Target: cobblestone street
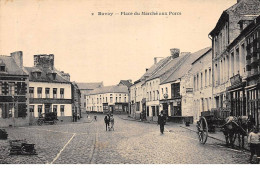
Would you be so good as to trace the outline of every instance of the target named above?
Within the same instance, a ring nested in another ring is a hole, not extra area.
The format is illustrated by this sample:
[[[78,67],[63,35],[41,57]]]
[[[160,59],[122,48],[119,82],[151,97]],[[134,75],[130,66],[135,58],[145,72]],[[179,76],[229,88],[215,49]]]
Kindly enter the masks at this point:
[[[165,134],[161,135],[159,131],[159,127],[155,124],[124,120],[115,116],[115,131],[105,131],[104,116],[98,114],[97,121],[93,121],[89,123],[75,123],[52,125],[36,126],[13,128],[6,128],[9,135],[8,139],[25,139],[30,143],[35,143],[38,155],[34,156],[8,156],[9,145],[8,140],[0,140],[0,163],[17,164],[44,164],[48,163],[61,164],[210,164],[246,164],[250,153],[230,149],[220,146],[221,142],[210,138],[205,145],[201,145],[197,139],[197,134],[181,127],[177,124],[166,125]]]

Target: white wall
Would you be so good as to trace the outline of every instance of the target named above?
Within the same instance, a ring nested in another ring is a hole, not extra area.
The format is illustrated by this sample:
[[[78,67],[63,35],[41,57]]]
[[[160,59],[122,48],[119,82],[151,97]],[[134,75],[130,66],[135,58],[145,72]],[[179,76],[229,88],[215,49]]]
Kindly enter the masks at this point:
[[[59,117],[61,116],[60,107],[62,105],[64,105],[64,115],[62,116],[72,116],[72,105],[70,104],[52,104],[52,110],[50,111],[53,111],[53,105],[57,105],[57,116]],[[45,106],[43,105],[45,104],[30,104],[30,106],[34,106],[34,116],[37,117],[38,117],[39,113],[38,112],[38,106],[42,106],[42,113],[44,113]]]

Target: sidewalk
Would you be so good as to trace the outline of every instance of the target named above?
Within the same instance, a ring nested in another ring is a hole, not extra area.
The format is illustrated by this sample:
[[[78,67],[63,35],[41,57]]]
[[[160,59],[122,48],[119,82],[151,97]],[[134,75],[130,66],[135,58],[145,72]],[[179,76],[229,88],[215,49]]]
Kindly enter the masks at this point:
[[[208,135],[208,137],[219,141],[222,143],[226,143],[224,134],[222,133],[224,132],[217,131],[213,133],[209,132]],[[184,125],[186,124],[178,124],[171,122],[169,122],[165,123],[169,126],[174,126],[178,125],[178,126],[187,130],[189,130],[195,133],[197,133],[197,128],[195,124],[190,124],[190,126],[188,127]],[[142,122],[139,118],[139,120],[129,117],[127,116],[129,115],[119,115],[117,116],[121,118],[121,119],[126,120],[133,121]],[[250,150],[247,143],[247,138],[246,136],[244,140],[245,142],[244,144],[245,150],[249,151]],[[143,121],[144,123],[148,123],[157,124],[157,122],[151,121]],[[235,147],[237,147],[239,146],[238,139],[236,139],[235,143]]]
[[[154,121],[149,121],[145,120],[141,121],[140,119],[135,119],[131,117],[128,117],[128,115],[117,115],[118,117],[124,120],[134,121],[146,123],[157,124],[157,120],[156,122]]]

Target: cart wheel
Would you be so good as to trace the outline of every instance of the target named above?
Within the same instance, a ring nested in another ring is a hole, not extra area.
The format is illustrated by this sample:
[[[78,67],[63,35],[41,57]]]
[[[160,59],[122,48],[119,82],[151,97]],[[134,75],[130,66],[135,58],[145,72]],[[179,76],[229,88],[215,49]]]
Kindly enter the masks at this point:
[[[198,133],[199,140],[201,144],[205,144],[207,140],[208,134],[208,125],[206,120],[205,117],[201,117],[199,121],[198,130],[197,134]]]
[[[37,123],[40,127],[43,123],[43,121],[42,120],[38,120]]]

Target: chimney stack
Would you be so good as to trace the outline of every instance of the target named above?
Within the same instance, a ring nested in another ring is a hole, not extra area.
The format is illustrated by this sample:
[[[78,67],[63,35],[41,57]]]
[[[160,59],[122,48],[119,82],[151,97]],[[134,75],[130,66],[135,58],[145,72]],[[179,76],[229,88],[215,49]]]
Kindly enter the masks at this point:
[[[154,64],[157,64],[157,57],[154,57]]]
[[[21,51],[17,51],[12,53],[11,52],[11,57],[15,60],[16,64],[21,68],[23,68],[23,52]]]
[[[52,70],[53,70],[54,64],[54,55],[52,54],[46,55],[48,54],[41,54],[39,55],[34,55],[34,66],[36,67],[38,66],[51,69]]]
[[[148,68],[146,68],[146,73],[148,70]]]
[[[170,48],[171,56],[173,59],[179,57],[180,51],[180,49],[176,48],[172,48],[171,50]]]

